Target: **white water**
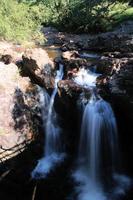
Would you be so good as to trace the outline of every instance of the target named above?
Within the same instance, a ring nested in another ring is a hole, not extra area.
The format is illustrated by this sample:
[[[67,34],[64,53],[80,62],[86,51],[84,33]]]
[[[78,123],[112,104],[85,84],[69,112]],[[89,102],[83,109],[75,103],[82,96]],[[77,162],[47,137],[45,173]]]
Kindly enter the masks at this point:
[[[74,81],[82,86],[87,87],[92,91],[92,96],[90,100],[83,100],[82,104],[86,104],[82,106],[83,110],[83,114],[81,128],[81,132],[79,146],[79,152],[77,160],[77,168],[73,175],[74,178],[78,185],[76,188],[78,195],[78,200],[105,200],[109,199],[114,200],[120,195],[124,195],[130,184],[130,180],[125,176],[119,175],[119,163],[120,159],[119,152],[117,134],[117,127],[115,117],[112,109],[109,103],[100,98],[96,96],[94,91],[96,87],[96,79],[98,75],[94,73],[86,71],[85,69],[82,69],[77,76]],[[110,184],[114,181],[114,187],[110,188],[112,194],[108,194],[108,192],[104,186],[107,180]]]
[[[87,88],[90,87],[95,87],[96,85],[96,78],[100,75],[95,73],[94,73],[89,70],[87,70],[83,68],[81,69],[80,70],[77,74],[77,75],[74,79],[74,80],[77,84],[82,85],[82,86]]]
[[[60,67],[57,73],[55,80],[55,87],[51,97],[48,94],[45,90],[41,89],[40,90],[40,100],[42,111],[42,116],[44,129],[45,135],[44,151],[44,155],[42,159],[39,160],[37,165],[33,171],[32,173],[32,177],[35,178],[45,178],[52,169],[64,159],[64,153],[62,153],[62,146],[60,137],[61,131],[59,126],[58,123],[57,115],[54,109],[54,101],[57,91],[57,82],[63,78],[63,65],[60,64]]]
[[[105,145],[105,150],[108,150],[108,157],[110,164],[114,169],[116,165],[116,161],[119,159],[118,154],[117,143],[118,145],[117,136],[117,131],[115,118],[112,110],[110,105],[106,102],[104,100],[100,99],[101,100],[92,100],[86,105],[83,116],[81,130],[81,135],[79,149],[79,161],[82,161],[86,165],[89,170],[89,173],[93,181],[98,181],[99,177],[98,177],[102,172],[100,168],[100,165],[104,166],[104,162],[103,165],[101,164],[102,158],[101,156],[104,152],[101,151],[102,147],[101,145]]]

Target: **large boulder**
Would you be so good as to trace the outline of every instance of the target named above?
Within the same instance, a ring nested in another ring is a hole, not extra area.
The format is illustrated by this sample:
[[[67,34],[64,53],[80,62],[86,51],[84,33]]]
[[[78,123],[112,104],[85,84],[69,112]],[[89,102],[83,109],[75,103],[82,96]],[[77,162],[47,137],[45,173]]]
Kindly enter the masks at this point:
[[[0,111],[1,109],[0,116],[0,152],[3,154],[0,154],[0,159],[4,161],[5,160],[19,153],[18,149],[17,148],[15,154],[11,151],[13,150],[6,151],[6,155],[3,159],[4,154],[3,151],[7,149],[7,150],[11,148],[17,144],[20,144],[24,142],[24,141],[31,140],[34,135],[38,133],[38,127],[40,114],[39,107],[39,101],[37,93],[37,88],[32,86],[30,83],[30,79],[26,77],[22,78],[19,74],[19,72],[18,67],[14,64],[5,65],[4,63],[0,62]]]
[[[133,168],[133,163],[131,160],[131,158],[133,154],[133,136],[132,132],[133,118],[133,60],[130,60],[121,67],[119,72],[113,75],[109,81],[109,89],[111,102],[113,102],[113,106],[117,117],[118,127],[120,135],[120,137],[119,135],[121,143],[123,146],[123,151],[125,155],[125,160],[127,160],[126,165],[127,163],[128,170]]]
[[[52,77],[54,68],[53,62],[50,59],[48,55],[45,50],[44,50],[40,48],[36,48],[32,49],[27,49],[22,56],[22,60],[21,60],[18,62],[17,63],[18,66],[21,74],[21,76],[25,77],[29,77],[33,83],[35,83],[41,86],[46,88],[53,87],[54,82]]]
[[[73,98],[75,99],[78,98],[81,93],[84,92],[90,95],[90,90],[88,88],[84,88],[84,87],[79,85],[72,80],[69,80],[65,79],[67,80],[62,80],[58,82],[59,93],[62,97],[62,94],[68,95]]]
[[[4,42],[0,41],[0,61],[4,62],[6,64],[10,64],[11,62],[15,62],[14,63],[19,60],[21,59],[22,55],[25,50],[25,47],[23,47],[20,45],[13,45],[12,43],[8,43],[4,41],[2,41]]]

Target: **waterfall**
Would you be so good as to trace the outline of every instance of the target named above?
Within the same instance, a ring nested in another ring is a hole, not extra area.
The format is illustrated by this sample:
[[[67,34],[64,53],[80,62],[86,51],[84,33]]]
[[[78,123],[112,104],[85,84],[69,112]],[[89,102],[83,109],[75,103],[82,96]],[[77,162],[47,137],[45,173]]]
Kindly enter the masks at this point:
[[[90,89],[91,93],[91,98],[88,100],[83,98],[82,103],[81,101],[83,111],[81,127],[80,139],[79,144],[79,151],[77,161],[77,166],[76,170],[73,175],[76,182],[78,182],[78,186],[76,188],[78,195],[78,200],[105,200],[109,199],[114,200],[116,196],[124,194],[125,190],[130,184],[130,180],[125,176],[119,174],[119,164],[120,158],[118,145],[117,132],[117,126],[115,117],[112,109],[109,103],[108,103],[96,94],[96,82],[97,74],[91,72],[84,69],[82,69],[74,80],[77,83],[85,87]],[[109,198],[105,186],[108,181],[112,186],[114,183],[115,187],[110,189],[111,194]],[[110,197],[112,194],[112,199]]]
[[[81,130],[81,135],[79,147],[79,162],[81,161],[83,165],[87,167],[89,176],[91,177],[93,181],[99,181],[99,174],[100,176],[103,172],[102,171],[102,167],[106,166],[108,163],[110,168],[110,171],[114,171],[116,166],[118,165],[117,163],[119,158],[117,144],[118,144],[117,137],[117,129],[115,117],[110,105],[102,99],[98,100],[93,99],[85,107],[85,109],[83,115]],[[107,151],[108,153],[104,155],[104,151]],[[105,157],[107,163],[104,162]]]
[[[59,163],[64,159],[65,155],[66,154],[62,153],[63,150],[61,142],[60,133],[61,135],[61,130],[58,124],[58,118],[56,113],[54,109],[54,100],[57,93],[58,87],[57,88],[58,81],[62,79],[63,77],[63,66],[62,64],[59,65],[59,69],[55,78],[55,83],[53,92],[51,96],[51,98],[46,91],[46,90],[40,88],[40,100],[42,115],[44,132],[45,132],[44,152],[44,157],[39,160],[37,165],[33,171],[32,172],[32,177],[35,178],[45,178],[52,169]]]
[[[60,140],[60,127],[58,125],[57,115],[54,109],[54,105],[53,107],[55,97],[57,92],[57,85],[58,81],[62,79],[63,77],[63,66],[64,65],[60,64],[60,67],[57,73],[55,80],[55,87],[50,99],[49,106],[49,108],[47,118],[45,132],[46,132],[45,145],[45,156],[48,156],[52,154],[53,153],[57,153],[59,152],[61,147]]]

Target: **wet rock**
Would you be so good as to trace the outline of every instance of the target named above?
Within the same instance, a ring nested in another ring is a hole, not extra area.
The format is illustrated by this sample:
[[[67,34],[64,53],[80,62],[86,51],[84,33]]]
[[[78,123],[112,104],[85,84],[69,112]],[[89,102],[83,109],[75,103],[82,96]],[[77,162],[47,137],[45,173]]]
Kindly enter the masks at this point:
[[[59,80],[58,86],[60,95],[62,95],[62,93],[66,93],[65,94],[70,96],[71,97],[75,98],[79,97],[79,95],[83,92],[89,93],[90,95],[90,90],[88,88],[84,88],[84,87],[79,85],[72,80],[61,80],[60,82]]]
[[[84,59],[85,58],[72,58],[69,60],[65,59],[63,60],[65,72],[66,77],[69,73],[70,76],[70,73],[74,70],[78,71],[79,69],[85,67],[83,68],[88,68],[88,70],[91,66],[92,68],[93,63],[92,61]]]
[[[129,97],[133,95],[133,78],[132,80],[133,72],[133,64],[130,63],[130,61],[128,62],[124,65],[121,68],[119,72],[119,73],[113,75],[110,80],[109,82],[110,86],[111,93],[114,94],[120,95],[122,94],[129,96]]]
[[[62,45],[61,50],[64,52],[68,51],[68,47],[66,45]]]
[[[114,74],[109,80],[109,93],[111,101],[112,103],[113,101],[113,106],[117,117],[119,132],[120,132],[120,136],[121,142],[125,149],[124,148],[125,159],[127,160],[128,170],[133,167],[133,163],[131,163],[131,159],[133,152],[132,146],[133,142],[132,128],[133,118],[133,72],[133,64],[132,64],[129,62],[127,62],[121,67],[119,73]]]
[[[133,32],[133,21],[131,20],[127,20],[121,23],[121,24],[116,27],[114,31],[120,33],[132,34]]]
[[[63,61],[61,57],[56,57],[54,60],[55,65],[61,63],[63,63]]]
[[[109,78],[105,75],[102,75],[98,77],[96,81],[97,85],[103,85],[107,84],[107,79]]]

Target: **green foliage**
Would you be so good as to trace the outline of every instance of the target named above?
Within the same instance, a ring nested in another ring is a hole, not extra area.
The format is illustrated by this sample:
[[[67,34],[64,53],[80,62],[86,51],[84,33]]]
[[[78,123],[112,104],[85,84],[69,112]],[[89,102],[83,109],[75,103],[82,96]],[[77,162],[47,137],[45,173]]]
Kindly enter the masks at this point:
[[[35,5],[36,4],[38,8],[40,6],[42,10],[41,14],[37,16],[39,16],[41,22],[46,25],[53,25],[57,27],[61,30],[80,32],[97,32],[110,30],[116,24],[125,19],[127,19],[131,17],[132,13],[127,17],[127,10],[129,10],[128,1],[122,0],[68,0],[26,0],[29,2]]]
[[[133,19],[133,9],[128,4],[129,1],[121,0],[61,0],[0,0],[0,36],[2,39],[11,40],[15,41],[20,42],[33,39],[38,40],[43,39],[39,31],[41,24],[48,25],[53,25],[61,30],[71,31],[76,32],[95,32],[106,31],[111,29],[117,24],[127,19]]]
[[[39,29],[39,23],[38,19],[36,20],[35,21],[34,14],[33,15],[34,11],[29,5],[23,3],[19,3],[15,0],[1,0],[0,3],[0,36],[2,39],[11,40],[18,42],[21,42],[27,40],[31,40],[37,33]]]
[[[118,21],[118,17],[120,14],[124,14],[128,8],[128,3],[118,2],[120,1],[109,0],[111,1],[105,0],[70,0],[66,1],[60,0],[55,0],[54,2],[53,0],[51,4],[50,1],[48,7],[51,7],[52,13],[53,11],[51,22],[56,26],[62,29],[64,29],[68,31],[85,32],[93,32],[106,31],[111,29]]]
[[[121,13],[117,13],[115,17],[114,16],[115,20],[115,21],[117,24],[123,22],[121,21],[129,20],[133,20],[133,8],[127,8],[129,9],[125,9],[125,11]]]

